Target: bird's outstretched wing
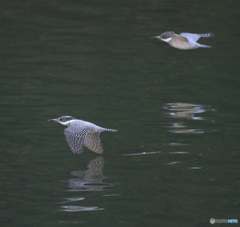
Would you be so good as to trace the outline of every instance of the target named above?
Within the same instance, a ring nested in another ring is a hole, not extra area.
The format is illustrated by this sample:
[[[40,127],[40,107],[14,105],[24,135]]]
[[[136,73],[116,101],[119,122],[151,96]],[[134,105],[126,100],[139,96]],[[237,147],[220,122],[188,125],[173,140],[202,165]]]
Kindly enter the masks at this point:
[[[101,143],[100,134],[101,133],[97,132],[95,133],[88,133],[85,138],[84,143],[85,146],[90,150],[97,153],[102,154],[103,152],[104,151]]]
[[[78,132],[74,130],[69,127],[64,130],[64,133],[69,146],[72,152],[77,154],[81,154],[84,150],[84,140],[86,136],[90,129],[86,130],[81,130],[83,131]]]
[[[192,41],[196,42],[201,36],[201,34],[186,33],[180,33],[180,36],[182,36],[186,38],[190,41],[192,40]]]

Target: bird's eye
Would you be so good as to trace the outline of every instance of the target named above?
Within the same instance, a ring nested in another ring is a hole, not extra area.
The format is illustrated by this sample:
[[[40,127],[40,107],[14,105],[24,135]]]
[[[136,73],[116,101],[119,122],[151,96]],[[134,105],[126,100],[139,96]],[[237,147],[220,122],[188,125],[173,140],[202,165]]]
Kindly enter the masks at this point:
[[[169,36],[167,35],[162,35],[162,38],[165,39],[169,38]]]
[[[65,119],[66,121],[73,120],[76,118],[69,116],[67,117],[65,117]]]

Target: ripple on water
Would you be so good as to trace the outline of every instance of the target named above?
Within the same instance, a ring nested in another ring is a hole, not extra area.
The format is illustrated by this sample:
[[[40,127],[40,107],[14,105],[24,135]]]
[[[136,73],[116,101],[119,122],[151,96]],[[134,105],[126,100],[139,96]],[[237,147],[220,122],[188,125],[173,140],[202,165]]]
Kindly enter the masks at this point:
[[[145,152],[135,153],[127,154],[123,154],[123,156],[138,156],[141,155],[139,156],[144,155],[157,154],[162,152],[160,151],[155,151],[151,152]]]
[[[75,212],[90,211],[95,211],[104,210],[104,208],[94,207],[77,206],[70,205],[72,206],[61,206],[62,209],[60,211],[71,212]]]

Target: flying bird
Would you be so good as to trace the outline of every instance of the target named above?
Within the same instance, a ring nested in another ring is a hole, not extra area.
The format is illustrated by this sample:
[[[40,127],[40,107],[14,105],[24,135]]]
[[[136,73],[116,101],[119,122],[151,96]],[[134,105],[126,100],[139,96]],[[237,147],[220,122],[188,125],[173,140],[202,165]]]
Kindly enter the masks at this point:
[[[197,34],[191,33],[180,33],[180,35],[174,33],[174,31],[168,31],[161,34],[162,35],[151,37],[154,39],[158,39],[168,43],[170,45],[178,49],[188,50],[189,49],[195,49],[200,47],[205,48],[211,48],[211,46],[199,44],[197,41],[202,37],[212,37],[215,35],[212,33]]]
[[[109,129],[98,126],[90,122],[85,121],[77,119],[71,116],[61,116],[61,117],[54,119],[49,119],[48,121],[56,122],[66,126],[68,127],[64,130],[65,137],[72,152],[76,154],[81,154],[84,150],[84,146],[85,146],[90,150],[97,153],[102,154],[104,150],[103,149],[100,138],[100,133],[104,131],[117,132],[117,130],[113,129]]]

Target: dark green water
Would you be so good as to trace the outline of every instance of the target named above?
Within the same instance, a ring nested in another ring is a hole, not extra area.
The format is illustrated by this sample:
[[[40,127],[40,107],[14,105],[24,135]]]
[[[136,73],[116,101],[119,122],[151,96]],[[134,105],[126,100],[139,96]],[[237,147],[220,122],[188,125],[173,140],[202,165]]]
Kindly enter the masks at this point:
[[[211,1],[108,1],[44,1],[22,1],[11,0],[1,1],[0,14],[0,82],[1,94],[0,107],[1,115],[0,180],[1,184],[0,197],[0,226],[203,226],[210,225],[210,218],[223,219],[234,218],[239,220],[240,202],[239,190],[240,186],[239,115],[240,108],[239,95],[240,70],[239,61],[239,12],[238,1],[215,0]],[[70,151],[63,134],[64,127],[46,121],[64,115],[71,115],[104,127],[119,129],[118,133],[102,133],[101,137],[105,151],[102,157],[86,149],[82,155],[75,155]],[[170,29],[176,32],[215,33],[215,38],[200,38],[200,43],[212,46],[212,49],[199,49],[188,51],[177,50],[162,42],[150,38]]]

